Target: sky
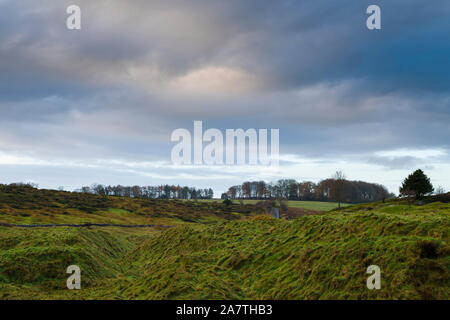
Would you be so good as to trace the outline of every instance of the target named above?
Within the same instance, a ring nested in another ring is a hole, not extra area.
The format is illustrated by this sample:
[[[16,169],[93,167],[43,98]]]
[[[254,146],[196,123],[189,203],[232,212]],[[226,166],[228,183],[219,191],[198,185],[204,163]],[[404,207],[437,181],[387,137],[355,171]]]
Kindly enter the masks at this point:
[[[342,170],[348,179],[384,184],[392,192],[397,193],[402,180],[415,169],[422,168],[434,184],[450,191],[450,2],[446,0],[427,2],[415,0],[364,1],[178,0],[127,1],[113,0],[0,0],[0,183],[33,182],[44,188],[64,188],[69,191],[92,183],[134,185],[179,184],[204,188],[213,187],[216,198],[230,186],[248,180],[274,181],[282,178],[317,181],[330,177],[336,170]],[[195,120],[201,120],[205,129],[280,129],[280,164],[278,168],[246,165],[222,166],[175,165],[171,159],[171,150],[177,144],[169,139],[174,129],[185,128],[192,132]],[[373,3],[381,7],[381,30],[370,30],[366,27],[367,7]],[[68,30],[66,8],[74,3],[81,8],[81,30]]]

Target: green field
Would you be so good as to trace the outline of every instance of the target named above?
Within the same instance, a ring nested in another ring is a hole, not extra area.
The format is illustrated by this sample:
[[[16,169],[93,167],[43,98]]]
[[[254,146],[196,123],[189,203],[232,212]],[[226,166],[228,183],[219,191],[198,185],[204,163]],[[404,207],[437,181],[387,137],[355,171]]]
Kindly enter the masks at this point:
[[[338,207],[338,203],[336,202],[309,201],[297,201],[291,200],[287,202],[289,207],[305,209],[319,211],[328,211],[334,209]],[[255,204],[262,201],[263,200],[242,200],[244,204]],[[352,204],[341,203],[341,207],[346,207],[351,205]],[[201,201],[206,201],[204,202],[213,201],[221,201],[219,200],[198,200]],[[233,200],[233,203],[238,204],[240,200]]]
[[[175,226],[167,229],[153,228],[128,229],[111,227],[101,228],[40,228],[30,229],[0,226],[0,299],[450,299],[450,204],[439,202],[409,204],[396,200],[352,206],[290,220],[272,219],[250,204],[225,206],[219,202],[162,201],[109,197],[27,189],[0,189],[0,223],[28,223],[108,221],[132,223],[156,222]],[[80,266],[82,273],[82,290],[68,290],[66,286],[66,267],[73,264]],[[366,286],[368,265],[378,265],[382,271],[382,289],[369,291]]]

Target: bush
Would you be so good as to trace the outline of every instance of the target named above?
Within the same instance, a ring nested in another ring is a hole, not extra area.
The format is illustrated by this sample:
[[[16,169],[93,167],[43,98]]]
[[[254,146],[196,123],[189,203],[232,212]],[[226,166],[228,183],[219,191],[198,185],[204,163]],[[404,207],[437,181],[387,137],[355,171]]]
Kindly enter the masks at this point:
[[[227,206],[233,205],[231,204],[233,203],[230,199],[226,199],[223,201],[223,205],[224,204]]]
[[[424,240],[422,240],[418,242],[418,246],[420,250],[420,256],[421,258],[425,258],[434,259],[438,257],[438,253],[440,245],[438,242],[434,241]]]

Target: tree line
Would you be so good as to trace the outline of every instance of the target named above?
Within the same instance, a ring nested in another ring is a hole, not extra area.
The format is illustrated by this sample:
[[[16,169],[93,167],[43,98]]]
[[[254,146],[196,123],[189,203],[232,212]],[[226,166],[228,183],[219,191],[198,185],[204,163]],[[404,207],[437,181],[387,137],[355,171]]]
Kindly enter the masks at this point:
[[[293,179],[281,179],[275,182],[266,183],[265,181],[247,181],[241,184],[229,187],[228,191],[222,194],[221,199],[289,200],[318,201],[330,201],[352,203],[362,203],[383,200],[396,197],[382,185],[360,181],[348,181],[342,171],[337,171],[332,177],[316,183],[309,181],[298,182]],[[155,199],[211,199],[215,196],[212,188],[199,188],[176,185],[138,186],[107,185],[95,184],[86,186],[73,191],[100,195]],[[403,182],[399,190],[400,196],[418,199],[433,192],[437,195],[445,194],[445,189],[439,185],[435,191],[429,179],[422,170],[418,169],[408,176]],[[9,184],[0,184],[2,186],[38,188],[38,184],[30,182],[26,183],[17,182]],[[62,191],[64,187],[57,188]]]
[[[212,199],[214,195],[213,189],[209,188],[203,189],[199,188],[175,185],[144,186],[124,186],[120,185],[112,186],[110,185],[106,186],[99,184],[95,184],[91,186],[84,186],[80,189],[74,190],[77,192],[89,193],[93,194],[109,196],[116,196],[151,199]]]
[[[228,191],[222,194],[222,198],[235,199],[281,199],[311,201],[332,201],[350,203],[360,203],[384,200],[396,196],[388,192],[387,188],[382,185],[360,181],[347,181],[343,175],[339,176],[327,179],[316,183],[309,181],[299,182],[293,179],[282,179],[275,182],[267,183],[264,181],[247,181],[239,185],[231,186]]]

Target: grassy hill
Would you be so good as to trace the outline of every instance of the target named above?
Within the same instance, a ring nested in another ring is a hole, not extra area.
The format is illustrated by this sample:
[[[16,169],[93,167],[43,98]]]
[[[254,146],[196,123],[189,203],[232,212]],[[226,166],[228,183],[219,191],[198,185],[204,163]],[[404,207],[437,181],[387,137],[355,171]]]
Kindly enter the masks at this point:
[[[68,200],[81,195],[51,191],[22,190],[18,193],[0,191],[2,219],[11,223],[29,221],[39,222],[95,219],[122,222],[165,221],[175,226],[169,229],[146,228],[140,229],[102,228],[43,228],[31,229],[0,227],[0,299],[253,299],[450,299],[450,204],[439,202],[409,204],[398,201],[351,206],[288,221],[275,219],[262,215],[252,205],[234,206],[231,212],[220,204],[109,198],[85,195],[79,205],[95,209],[88,213]],[[82,290],[67,290],[65,269],[72,264],[80,265],[82,272]],[[378,265],[382,271],[381,290],[367,290],[366,285],[366,268],[373,264]],[[36,201],[23,202],[15,199],[29,199],[34,192],[42,192]],[[48,203],[55,205],[47,217],[41,211]],[[190,221],[181,218],[185,211]],[[31,215],[22,217],[21,212]],[[72,208],[69,214],[62,213]]]
[[[242,205],[234,204],[226,207],[221,201],[202,202],[173,200],[168,201],[160,200],[137,199],[121,197],[109,197],[83,193],[78,193],[50,190],[41,190],[23,186],[8,186],[0,185],[0,223],[25,224],[44,224],[53,223],[57,224],[68,223],[102,223],[125,224],[150,224],[173,225],[189,222],[194,223],[208,223],[220,220],[231,220],[249,216],[253,212],[261,212],[263,210],[250,205]]]

